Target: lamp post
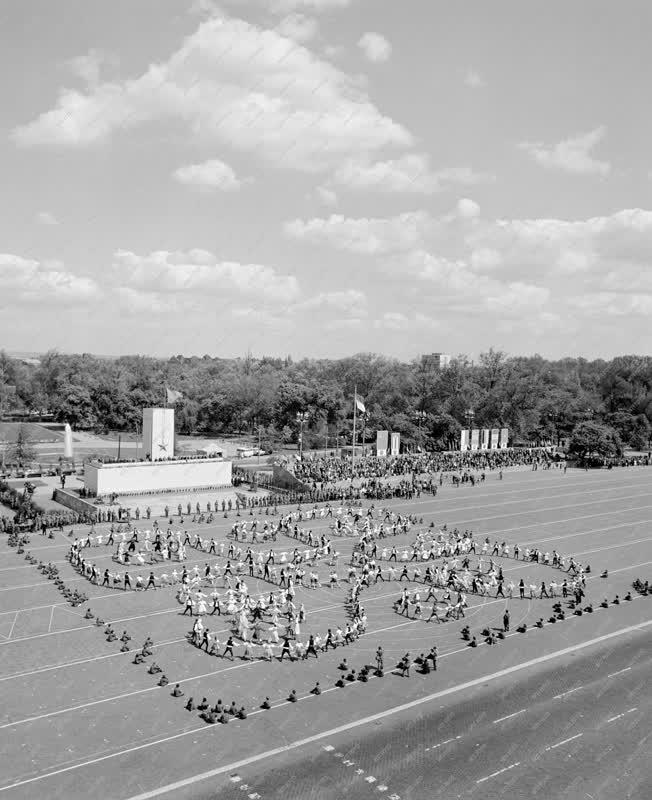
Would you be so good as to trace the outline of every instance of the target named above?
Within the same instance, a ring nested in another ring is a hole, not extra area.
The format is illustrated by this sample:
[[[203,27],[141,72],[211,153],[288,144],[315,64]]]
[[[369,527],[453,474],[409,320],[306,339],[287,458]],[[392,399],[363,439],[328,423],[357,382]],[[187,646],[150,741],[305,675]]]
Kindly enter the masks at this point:
[[[423,410],[418,410],[415,412],[415,416],[418,422],[418,432],[419,446],[421,445],[422,437],[421,439],[422,427],[422,423],[427,419],[427,413]]]
[[[258,425],[258,447],[257,462],[257,466],[260,466],[260,460],[261,444],[261,440],[262,426]]]
[[[308,418],[308,412],[297,412],[296,418],[300,425],[299,440],[299,458],[302,462],[303,444],[303,427],[305,422]]]
[[[468,421],[469,433],[469,450],[471,447],[472,429],[474,417],[475,417],[475,413],[473,409],[469,408],[466,412],[466,416]]]

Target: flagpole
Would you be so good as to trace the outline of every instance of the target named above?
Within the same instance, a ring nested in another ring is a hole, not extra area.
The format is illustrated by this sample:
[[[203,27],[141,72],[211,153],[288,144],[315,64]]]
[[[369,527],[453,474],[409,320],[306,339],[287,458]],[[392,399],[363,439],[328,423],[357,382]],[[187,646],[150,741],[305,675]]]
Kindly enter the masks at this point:
[[[357,416],[357,385],[355,385],[354,390],[354,409],[353,432],[352,461],[352,481],[355,465],[356,438]]]

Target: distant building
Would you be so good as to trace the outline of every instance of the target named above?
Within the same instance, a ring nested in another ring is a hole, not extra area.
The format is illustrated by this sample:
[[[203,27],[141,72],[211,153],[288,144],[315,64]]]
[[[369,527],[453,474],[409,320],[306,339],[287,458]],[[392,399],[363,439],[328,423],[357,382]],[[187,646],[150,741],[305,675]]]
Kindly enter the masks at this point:
[[[425,367],[436,370],[441,370],[449,366],[451,359],[450,355],[443,353],[422,354],[422,363]]]

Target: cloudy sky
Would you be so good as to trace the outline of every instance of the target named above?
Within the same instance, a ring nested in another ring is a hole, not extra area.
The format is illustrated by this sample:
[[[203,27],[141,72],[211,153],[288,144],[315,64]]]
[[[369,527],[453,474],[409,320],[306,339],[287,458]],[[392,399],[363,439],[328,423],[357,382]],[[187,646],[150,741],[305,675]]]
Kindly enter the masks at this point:
[[[0,348],[25,351],[239,355],[339,356],[367,350],[408,358],[428,351],[475,354],[493,344],[513,354],[609,356],[652,351],[652,135],[648,80],[652,66],[650,1],[577,0],[444,2],[440,0],[115,0],[23,0],[2,5],[0,140]]]

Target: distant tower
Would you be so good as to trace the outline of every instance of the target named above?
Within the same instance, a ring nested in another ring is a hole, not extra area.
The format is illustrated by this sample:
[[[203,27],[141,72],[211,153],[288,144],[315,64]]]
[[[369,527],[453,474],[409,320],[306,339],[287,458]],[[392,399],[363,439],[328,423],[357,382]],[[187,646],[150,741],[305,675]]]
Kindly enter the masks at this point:
[[[423,355],[421,360],[424,367],[435,370],[442,370],[449,366],[452,357],[448,354],[442,353],[432,353],[430,354]]]
[[[175,446],[174,427],[174,409],[168,408],[144,408],[143,413],[143,450],[145,457],[149,457],[153,462],[174,457]]]

